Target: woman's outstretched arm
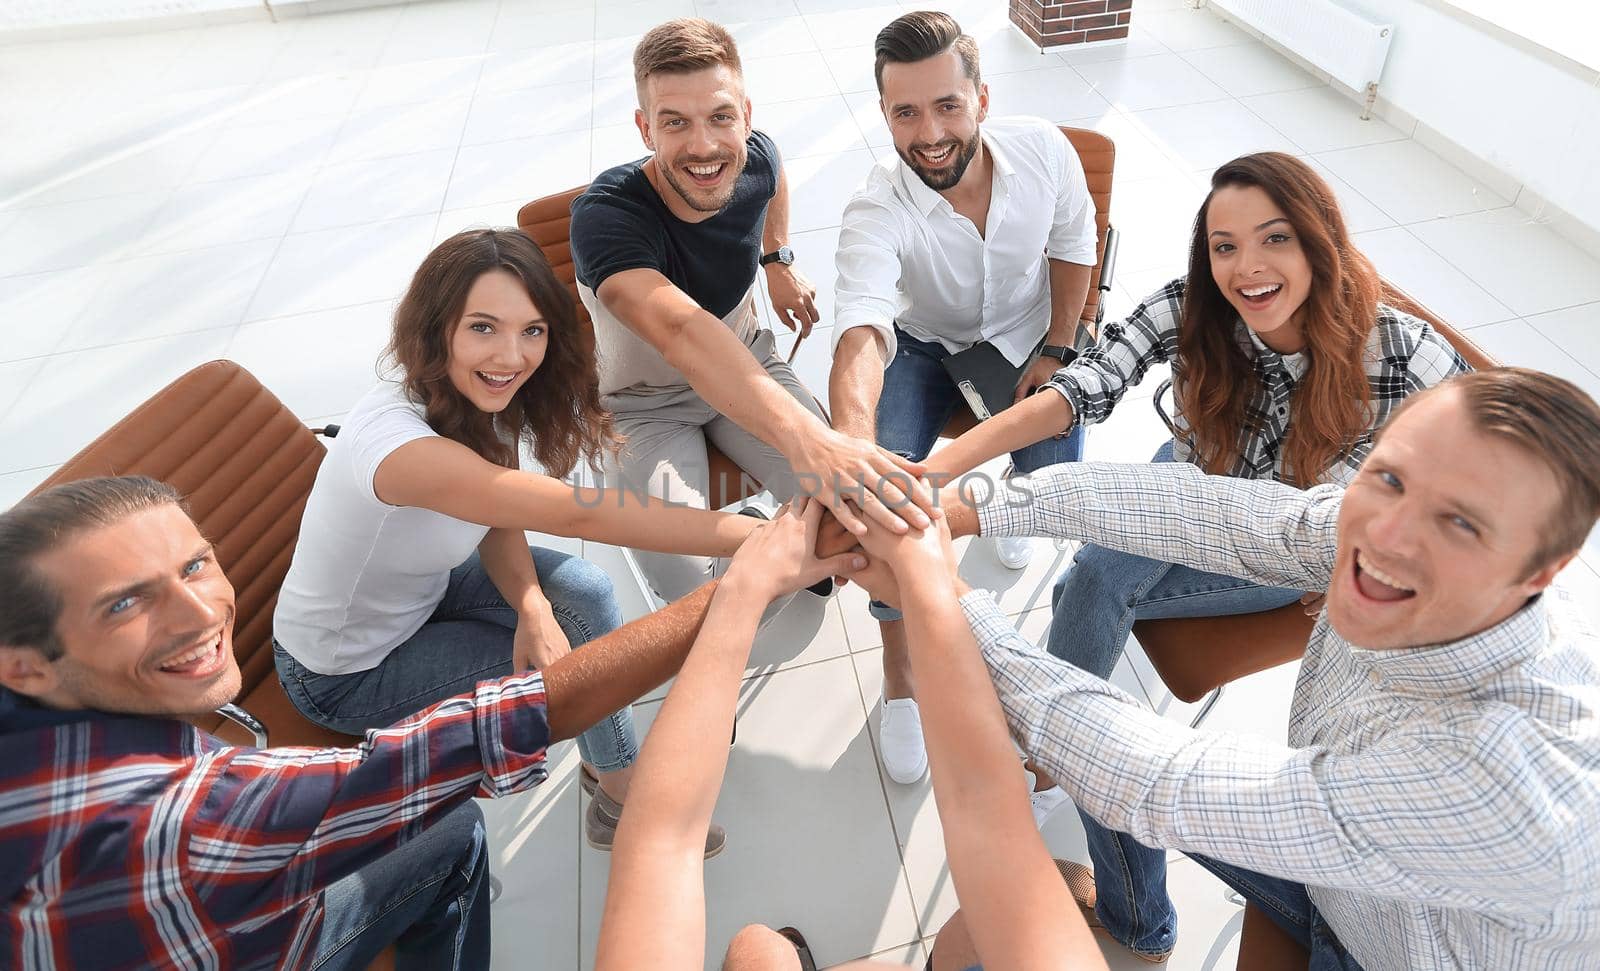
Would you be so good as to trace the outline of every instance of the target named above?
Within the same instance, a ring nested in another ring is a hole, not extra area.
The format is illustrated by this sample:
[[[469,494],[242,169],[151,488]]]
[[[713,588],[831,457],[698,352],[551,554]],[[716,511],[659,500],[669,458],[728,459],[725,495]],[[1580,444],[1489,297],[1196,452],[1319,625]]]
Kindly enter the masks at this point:
[[[629,490],[579,487],[547,475],[504,468],[487,461],[462,444],[443,438],[424,438],[400,446],[381,461],[374,476],[374,490],[381,501],[394,505],[426,508],[458,519],[495,528],[505,527],[579,538],[642,550],[710,556],[730,556],[760,521],[751,517],[705,511],[652,498]]]

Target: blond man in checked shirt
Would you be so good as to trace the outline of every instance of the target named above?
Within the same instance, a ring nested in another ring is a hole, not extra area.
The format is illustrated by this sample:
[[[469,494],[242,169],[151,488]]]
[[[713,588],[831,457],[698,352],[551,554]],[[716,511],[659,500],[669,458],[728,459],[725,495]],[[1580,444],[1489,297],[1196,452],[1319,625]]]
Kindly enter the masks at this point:
[[[1277,483],[1208,476],[1187,465],[1062,464],[1012,482],[1026,495],[944,495],[952,532],[1068,537],[1274,584],[1329,590],[1299,674],[1285,746],[1260,737],[1190,730],[1153,714],[1120,690],[1027,644],[987,594],[966,589],[948,557],[938,582],[949,582],[972,627],[947,636],[976,639],[1014,734],[1086,812],[1150,845],[1187,852],[1249,899],[1239,966],[1329,969],[1571,969],[1600,967],[1600,892],[1592,878],[1600,861],[1600,640],[1552,580],[1580,549],[1600,510],[1600,406],[1573,385],[1540,372],[1502,368],[1458,377],[1413,397],[1393,418],[1349,487],[1321,485],[1304,492]],[[876,594],[894,600],[880,578],[858,576]],[[1092,889],[1074,887],[1080,903],[1092,915]]]

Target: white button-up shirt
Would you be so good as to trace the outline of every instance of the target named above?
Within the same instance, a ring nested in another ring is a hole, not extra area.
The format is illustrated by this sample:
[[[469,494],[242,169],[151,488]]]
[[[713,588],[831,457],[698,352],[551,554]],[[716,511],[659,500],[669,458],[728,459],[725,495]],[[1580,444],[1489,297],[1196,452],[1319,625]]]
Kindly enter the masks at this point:
[[[1018,117],[986,120],[979,132],[993,165],[992,197],[983,234],[901,160],[876,165],[845,208],[837,253],[835,348],[841,335],[855,327],[872,327],[884,340],[886,363],[895,357],[894,323],[913,336],[943,345],[951,354],[988,340],[1013,364],[1021,366],[1049,329],[1051,305],[1047,258],[1092,267],[1097,257],[1096,212],[1077,153],[1055,125],[1036,118]]]
[[[1495,627],[1451,643],[1398,650],[1362,650],[1337,635],[1323,613],[1312,632],[1291,705],[1286,745],[1253,736],[1192,730],[1159,717],[1122,691],[1026,643],[985,593],[962,600],[1008,718],[1023,745],[1090,815],[1148,845],[1202,854],[1246,869],[1301,882],[1342,945],[1365,969],[1575,969],[1600,967],[1600,895],[1594,872],[1600,857],[1600,641],[1562,590],[1553,587]],[[1277,483],[1205,476],[1190,465],[1064,464],[1037,471],[979,508],[982,534],[1071,537],[1201,569],[1299,589],[1326,589],[1333,568],[1342,488],[1326,484],[1301,492]]]

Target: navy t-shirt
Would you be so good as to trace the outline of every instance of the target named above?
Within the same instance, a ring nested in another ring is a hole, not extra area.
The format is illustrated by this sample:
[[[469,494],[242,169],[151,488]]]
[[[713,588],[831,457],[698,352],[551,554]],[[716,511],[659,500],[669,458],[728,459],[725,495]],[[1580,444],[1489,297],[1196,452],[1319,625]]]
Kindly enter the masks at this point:
[[[637,268],[655,269],[714,316],[723,317],[737,307],[753,283],[761,250],[761,238],[767,207],[776,191],[780,157],[774,142],[765,134],[754,130],[747,140],[748,164],[737,180],[731,202],[713,217],[697,223],[684,222],[672,214],[643,171],[644,159],[614,167],[598,176],[572,204],[571,247],[578,281],[595,292],[614,273]]]

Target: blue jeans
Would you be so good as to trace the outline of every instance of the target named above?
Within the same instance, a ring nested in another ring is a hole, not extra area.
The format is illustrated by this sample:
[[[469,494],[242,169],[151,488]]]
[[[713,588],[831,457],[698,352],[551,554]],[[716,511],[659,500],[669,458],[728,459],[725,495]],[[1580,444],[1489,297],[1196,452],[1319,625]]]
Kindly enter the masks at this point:
[[[469,799],[405,844],[376,861],[329,886],[323,894],[324,920],[309,967],[313,971],[362,971],[386,946],[395,945],[396,971],[488,968],[490,952],[489,874],[484,822],[479,807]]]
[[[1191,859],[1210,871],[1260,909],[1276,924],[1309,951],[1308,971],[1362,971],[1361,967],[1346,951],[1311,901],[1304,885],[1292,881],[1260,874],[1197,855],[1191,855]],[[966,971],[982,971],[982,965],[976,965]],[[931,956],[927,968],[932,971]]]
[[[1278,926],[1309,951],[1308,971],[1362,971],[1359,964],[1348,954],[1309,897],[1305,885],[1286,879],[1264,875],[1192,853],[1190,858],[1211,872],[1261,910]]]
[[[1258,585],[1248,581],[1086,544],[1057,580],[1052,592],[1053,614],[1046,647],[1050,654],[1108,680],[1123,652],[1135,620],[1142,619],[1235,615],[1275,609],[1298,599],[1302,591]],[[1111,831],[1080,810],[1097,885],[1097,914],[1110,935],[1133,950],[1153,955],[1172,949],[1176,936],[1176,915],[1165,885],[1165,851],[1140,844],[1127,834]],[[1155,454],[1155,462],[1173,461],[1170,441]]]
[[[958,407],[965,407],[965,401],[941,362],[949,354],[940,344],[914,338],[896,326],[897,351],[894,359],[886,369],[876,417],[878,445],[913,462],[925,459]],[[1014,472],[1024,474],[1046,466],[1082,459],[1084,434],[1081,424],[1065,437],[1045,439],[1010,453]],[[900,611],[874,600],[869,606],[870,614],[880,620],[900,620]]]
[[[307,719],[330,729],[354,735],[392,724],[446,698],[470,691],[478,682],[513,674],[513,643],[518,617],[491,581],[476,553],[451,572],[445,595],[426,623],[373,669],[329,676],[308,670],[275,641],[274,656],[278,675],[290,700]],[[621,626],[621,616],[606,572],[579,557],[535,547],[531,551],[540,584],[557,621],[574,648]],[[601,773],[623,768],[633,763],[639,750],[630,708],[621,709],[577,737],[581,758]]]

